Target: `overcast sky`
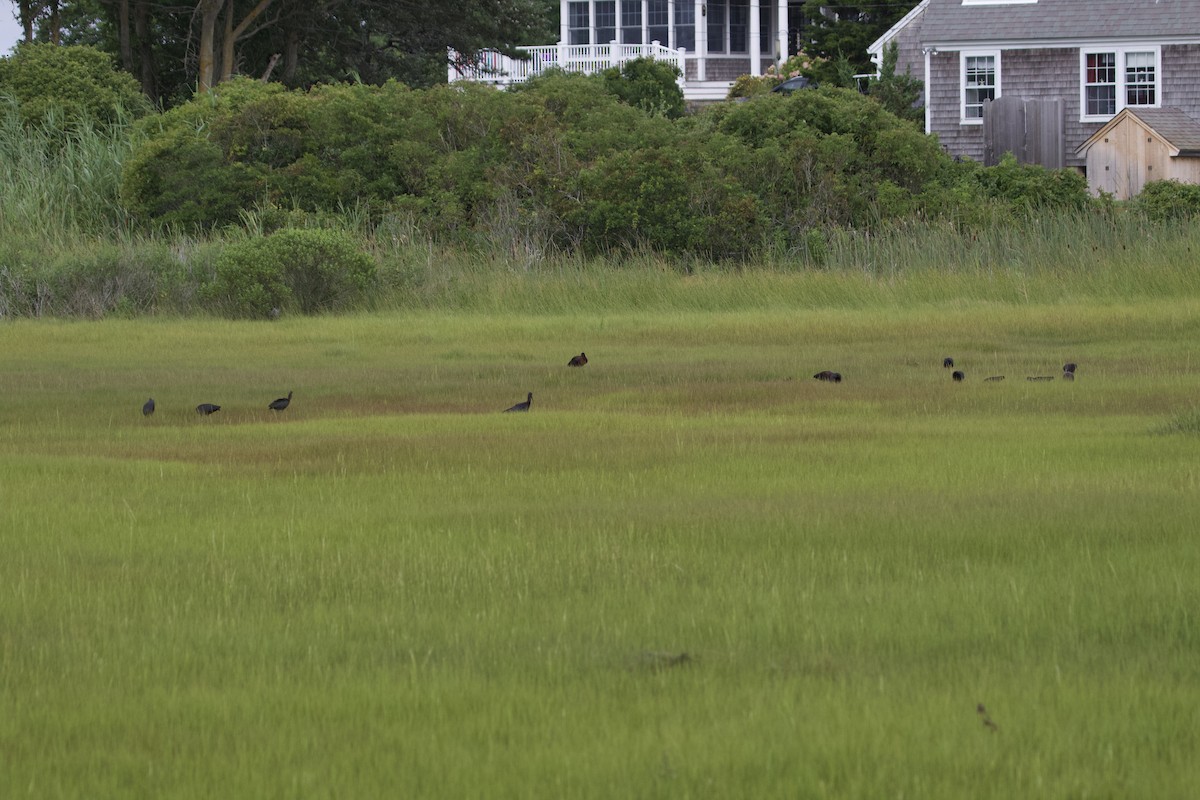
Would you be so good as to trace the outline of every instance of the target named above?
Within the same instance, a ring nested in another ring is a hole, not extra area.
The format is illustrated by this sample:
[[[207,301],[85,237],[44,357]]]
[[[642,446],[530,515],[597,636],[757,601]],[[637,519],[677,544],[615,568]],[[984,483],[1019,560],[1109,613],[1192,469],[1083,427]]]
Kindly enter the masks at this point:
[[[20,24],[14,17],[14,12],[17,4],[10,2],[0,2],[0,56],[9,55],[11,49],[21,37],[22,33]]]

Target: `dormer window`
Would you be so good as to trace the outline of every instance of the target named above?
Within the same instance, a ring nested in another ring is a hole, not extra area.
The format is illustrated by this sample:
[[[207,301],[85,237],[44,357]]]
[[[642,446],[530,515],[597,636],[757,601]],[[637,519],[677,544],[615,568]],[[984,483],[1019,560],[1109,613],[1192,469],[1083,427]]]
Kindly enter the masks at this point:
[[[1158,107],[1160,103],[1160,51],[1158,47],[1081,48],[1081,121],[1106,121],[1126,107]]]

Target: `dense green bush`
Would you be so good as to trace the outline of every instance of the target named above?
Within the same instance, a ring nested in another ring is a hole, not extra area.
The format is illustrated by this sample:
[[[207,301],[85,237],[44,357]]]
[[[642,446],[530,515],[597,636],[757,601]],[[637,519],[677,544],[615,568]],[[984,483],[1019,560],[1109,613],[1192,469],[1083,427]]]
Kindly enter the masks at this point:
[[[1019,208],[1032,209],[1082,209],[1089,203],[1089,197],[1086,178],[1075,170],[1052,170],[1040,166],[1019,164],[1011,153],[1006,153],[996,167],[974,169],[971,174],[974,183],[979,186],[987,197],[1006,201]]]
[[[12,56],[0,59],[0,93],[11,95],[17,100],[21,115],[26,124],[40,123],[54,110],[65,112],[64,122],[69,123],[84,119],[110,125],[129,116],[136,117],[149,113],[150,107],[133,76],[116,69],[110,55],[91,47],[29,43],[20,45]]]
[[[1144,185],[1142,192],[1135,198],[1135,206],[1141,210],[1150,218],[1157,221],[1195,217],[1200,216],[1200,185],[1186,184],[1171,180],[1172,181],[1151,181]]]
[[[328,214],[353,207],[373,219],[400,217],[437,240],[531,252],[580,249],[589,254],[647,249],[683,255],[746,260],[766,248],[807,252],[813,227],[869,227],[908,216],[952,219],[961,226],[983,225],[1036,208],[1081,208],[1089,201],[1080,176],[1005,162],[994,169],[956,163],[942,152],[936,140],[856,91],[829,88],[722,103],[676,120],[661,102],[667,83],[677,93],[673,75],[659,66],[635,61],[623,71],[594,77],[551,71],[510,92],[466,83],[415,92],[393,82],[384,86],[327,86],[300,93],[242,78],[140,125],[143,141],[123,171],[122,196],[129,210],[143,223],[198,228],[235,223],[250,205]]]
[[[375,265],[349,235],[338,231],[314,229],[284,229],[265,237],[258,237],[228,246],[217,259],[214,280],[204,287],[204,297],[219,309],[236,316],[263,317],[290,310],[311,313],[341,309],[352,306],[371,285],[375,276]]]
[[[652,114],[660,114],[670,118],[679,118],[685,113],[686,107],[682,90],[677,82],[681,74],[673,65],[647,58],[640,58],[606,70],[602,73],[606,89],[625,103]]]

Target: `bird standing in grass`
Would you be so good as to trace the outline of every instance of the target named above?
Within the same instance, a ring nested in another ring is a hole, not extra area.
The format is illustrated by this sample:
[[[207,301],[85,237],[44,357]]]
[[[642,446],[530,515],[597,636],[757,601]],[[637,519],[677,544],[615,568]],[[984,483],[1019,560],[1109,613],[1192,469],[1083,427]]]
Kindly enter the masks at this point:
[[[529,392],[526,401],[516,404],[505,410],[504,413],[513,412],[529,412],[532,400],[532,392]]]
[[[577,356],[572,357],[568,363],[568,366],[573,367],[580,367],[587,364],[588,360],[585,353],[582,352]]]
[[[831,382],[841,382],[842,378],[841,374],[837,372],[828,370],[824,370],[817,373],[813,376],[816,380]]]
[[[271,410],[278,412],[285,410],[289,405],[294,392],[290,391],[289,392],[286,398],[279,398],[271,402],[268,407]]]
[[[152,415],[155,411],[155,401],[151,396],[142,407],[142,412],[144,416]]]
[[[196,411],[198,414],[208,416],[220,410],[222,406],[209,403],[204,403],[196,406]]]
[[[961,371],[956,370],[952,374],[952,379],[956,382],[962,382],[965,378],[965,374]]]
[[[981,719],[982,725],[992,732],[997,732],[999,729],[998,725],[993,721],[991,719],[984,705],[981,703],[977,705],[977,712]]]
[[[955,365],[953,358],[949,357],[945,357],[943,361],[943,368],[953,368]]]
[[[1069,362],[1063,365],[1063,373],[1075,373],[1077,368],[1077,364],[1073,362]]]

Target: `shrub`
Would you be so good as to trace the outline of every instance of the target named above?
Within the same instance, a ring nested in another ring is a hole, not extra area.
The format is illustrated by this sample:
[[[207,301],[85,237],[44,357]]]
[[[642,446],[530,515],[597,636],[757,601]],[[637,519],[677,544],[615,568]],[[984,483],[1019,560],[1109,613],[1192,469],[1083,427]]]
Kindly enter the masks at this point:
[[[346,233],[329,230],[284,229],[264,238],[256,238],[230,245],[218,256],[214,280],[204,288],[203,296],[221,310],[234,316],[266,318],[277,310],[296,310],[307,313],[336,310],[350,307],[371,285],[375,276],[374,263]]]
[[[149,113],[150,106],[133,77],[115,68],[111,57],[100,50],[86,46],[58,46],[50,44],[29,43],[20,45],[11,57],[0,59],[0,92],[12,95],[18,101],[22,118],[26,124],[34,124],[44,120],[54,107],[64,110],[68,123],[86,119],[109,125],[130,116],[138,117]]]
[[[1080,173],[1069,169],[1052,170],[1040,166],[1019,164],[1011,153],[1005,153],[998,165],[990,168],[973,169],[971,173],[974,180],[987,197],[1004,200],[1019,208],[1078,210],[1087,206],[1090,198],[1086,180]]]
[[[220,148],[199,131],[177,127],[141,144],[127,162],[122,172],[120,193],[123,204],[135,217],[169,226],[204,228],[236,222],[242,209],[251,206],[265,188],[260,172],[245,163],[227,163]]]
[[[603,71],[604,86],[624,103],[652,114],[658,114],[671,118],[679,118],[685,113],[686,107],[682,91],[678,84],[680,73],[673,65],[647,58],[640,58]]]
[[[1155,221],[1186,218],[1200,216],[1200,185],[1185,184],[1173,180],[1148,182],[1134,201],[1134,205]]]

